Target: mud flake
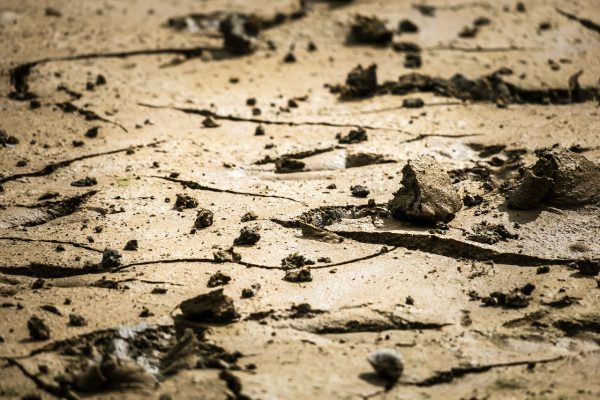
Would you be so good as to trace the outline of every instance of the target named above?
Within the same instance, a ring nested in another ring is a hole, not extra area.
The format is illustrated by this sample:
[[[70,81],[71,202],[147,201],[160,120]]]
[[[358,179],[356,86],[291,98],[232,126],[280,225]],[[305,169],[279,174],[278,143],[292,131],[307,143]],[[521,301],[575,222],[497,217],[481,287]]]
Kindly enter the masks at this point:
[[[204,322],[227,323],[231,322],[239,317],[235,309],[233,300],[228,296],[224,294],[223,289],[219,289],[199,295],[193,298],[183,301],[180,306],[184,318],[191,321]]]
[[[454,218],[454,214],[461,209],[461,199],[451,183],[448,175],[439,163],[431,156],[425,155],[415,160],[410,160],[403,169],[402,187],[395,194],[393,199],[388,203],[388,207],[393,216],[398,219],[402,219],[422,223],[433,224],[438,221],[446,222]]]

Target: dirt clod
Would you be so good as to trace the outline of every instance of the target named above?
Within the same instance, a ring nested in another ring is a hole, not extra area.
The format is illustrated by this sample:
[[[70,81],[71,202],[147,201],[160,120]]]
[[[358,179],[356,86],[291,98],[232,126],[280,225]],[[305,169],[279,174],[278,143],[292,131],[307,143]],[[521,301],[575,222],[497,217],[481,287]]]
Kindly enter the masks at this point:
[[[336,134],[336,138],[340,144],[354,144],[362,142],[368,139],[367,133],[365,129],[359,126],[358,128],[350,130],[345,136],[340,133]]]
[[[384,22],[378,18],[373,16],[356,15],[351,26],[351,40],[356,43],[365,44],[386,45],[390,43],[393,37],[393,32],[386,27]]]
[[[185,194],[176,194],[175,208],[180,210],[185,209],[190,209],[195,208],[198,206],[198,202],[196,199],[189,195]]]
[[[123,249],[123,250],[128,251],[137,251],[138,249],[138,242],[136,239],[132,239],[128,241]]]
[[[50,337],[50,329],[46,324],[44,320],[34,315],[30,317],[27,323],[28,328],[30,337],[33,340],[39,341],[48,340]]]
[[[258,232],[260,228],[249,226],[244,226],[240,231],[240,235],[234,241],[234,245],[240,246],[241,245],[254,245],[260,240],[261,236]]]
[[[207,283],[207,287],[212,288],[225,285],[227,284],[231,281],[231,277],[228,275],[220,271],[217,271],[217,272],[210,276],[210,277]]]
[[[249,211],[241,217],[240,221],[242,222],[246,222],[253,221],[258,219],[258,215],[254,212],[253,211]]]
[[[283,279],[286,281],[295,283],[308,282],[312,281],[312,276],[310,270],[305,268],[300,269],[287,271],[286,271],[285,275]]]
[[[194,223],[194,227],[197,229],[203,229],[212,225],[213,223],[214,216],[213,212],[207,209],[201,208],[203,209],[201,209],[197,211],[197,215]]]
[[[207,293],[199,295],[193,298],[183,301],[180,306],[184,318],[188,320],[200,322],[228,323],[233,321],[239,317],[235,309],[233,301],[230,297],[224,294],[223,289],[218,289]]]
[[[397,381],[402,375],[404,368],[403,360],[400,354],[393,350],[383,348],[385,349],[380,349],[370,354],[367,358],[368,361],[375,371],[380,377],[393,382]]]
[[[403,169],[402,187],[395,193],[394,197],[388,204],[388,208],[395,218],[422,223],[433,224],[438,221],[446,222],[454,218],[455,213],[461,209],[461,199],[451,183],[448,175],[442,167],[433,157],[426,155],[414,160],[410,160]]]
[[[103,251],[101,264],[100,264],[103,269],[110,269],[118,267],[121,265],[122,256],[121,253],[116,250],[110,249],[108,248]]]
[[[370,190],[365,186],[359,185],[355,185],[350,187],[350,189],[352,196],[361,198],[365,198],[370,194]]]
[[[80,179],[71,182],[71,186],[78,187],[88,187],[97,185],[97,180],[95,177],[91,177],[87,176],[87,177]]]
[[[298,172],[303,170],[306,164],[302,161],[291,158],[285,157],[275,162],[275,173],[291,173]]]

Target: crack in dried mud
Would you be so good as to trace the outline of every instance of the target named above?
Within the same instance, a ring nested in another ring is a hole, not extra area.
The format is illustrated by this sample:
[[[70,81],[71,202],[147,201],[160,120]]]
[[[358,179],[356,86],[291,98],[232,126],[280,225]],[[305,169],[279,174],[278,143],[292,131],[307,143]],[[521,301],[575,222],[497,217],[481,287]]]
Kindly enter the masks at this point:
[[[307,204],[303,202],[289,197],[276,195],[272,195],[248,192],[231,190],[232,189],[222,189],[209,186],[198,183],[194,181],[188,180],[184,180],[168,177],[156,176],[152,175],[151,178],[155,178],[164,180],[180,184],[186,188],[194,190],[208,191],[212,192],[221,193],[226,193],[247,196],[254,197],[273,198],[284,199],[305,205]]]
[[[55,105],[62,111],[66,113],[74,113],[80,115],[84,117],[86,121],[100,121],[112,124],[120,128],[125,132],[129,131],[121,124],[117,122],[110,120],[99,115],[96,112],[76,106],[71,102],[55,103]]]
[[[137,149],[147,147],[155,147],[159,144],[165,141],[157,141],[146,145],[145,144],[132,146],[124,148],[98,153],[88,154],[48,164],[40,170],[22,173],[0,177],[0,184],[16,180],[21,178],[32,177],[38,177],[47,176],[53,173],[58,169],[65,168],[76,162],[98,157],[120,153],[129,151],[133,149]]]
[[[600,33],[600,24],[598,24],[591,20],[586,18],[582,18],[570,13],[569,13],[557,8],[554,9],[561,15],[571,20],[579,22],[584,28],[597,32],[595,33]]]
[[[50,243],[55,244],[68,245],[79,248],[99,253],[102,253],[102,250],[94,248],[84,244],[72,241],[68,241],[53,239],[43,239],[27,238],[17,237],[5,236],[0,238],[0,240],[15,241],[33,243]]]

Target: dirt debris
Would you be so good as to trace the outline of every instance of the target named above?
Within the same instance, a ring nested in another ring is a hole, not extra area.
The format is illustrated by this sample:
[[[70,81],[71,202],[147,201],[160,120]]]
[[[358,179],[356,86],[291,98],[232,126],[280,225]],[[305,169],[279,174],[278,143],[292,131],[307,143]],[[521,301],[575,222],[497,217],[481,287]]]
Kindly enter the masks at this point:
[[[177,194],[176,196],[175,207],[177,210],[190,209],[196,208],[198,205],[198,201],[190,195],[184,193],[182,194]]]
[[[30,317],[27,323],[27,327],[29,331],[29,335],[32,340],[39,341],[44,341],[50,339],[50,329],[47,325],[43,319],[35,315]]]
[[[183,301],[179,306],[182,312],[184,318],[191,321],[213,323],[231,323],[239,317],[236,311],[233,300],[224,293],[223,289],[218,289],[207,293],[202,294],[190,299]]]
[[[511,232],[502,224],[498,224],[490,223],[486,221],[481,221],[483,222],[473,225],[472,229],[473,233],[467,235],[467,239],[476,242],[488,244],[494,244],[500,241],[506,241],[510,239],[518,239],[520,235]]]
[[[217,271],[217,272],[210,276],[210,277],[207,283],[207,287],[212,288],[220,286],[226,285],[231,281],[231,277],[228,275],[220,271]]]
[[[340,133],[336,134],[336,138],[340,144],[354,144],[362,142],[368,140],[368,136],[366,130],[360,127],[349,131],[345,136]]]
[[[600,203],[600,166],[581,155],[561,147],[536,150],[538,158],[536,164],[526,170],[520,184],[511,194],[509,198],[509,203],[511,207],[519,209],[534,209],[542,202],[559,207],[573,207]]]
[[[377,374],[383,378],[392,382],[396,382],[402,375],[404,368],[404,364],[401,355],[392,349],[384,349],[380,349],[370,354],[367,359]]]
[[[439,163],[432,156],[423,156],[418,159],[409,161],[403,169],[402,186],[399,191],[395,193],[394,197],[388,204],[388,208],[394,217],[420,223],[433,224],[439,221],[446,222],[454,218],[455,214],[461,209],[461,200],[458,194],[451,184],[449,176]]]
[[[213,225],[214,216],[213,212],[207,209],[201,208],[203,209],[198,210],[194,224],[194,228],[199,229],[203,229]]]
[[[240,234],[234,241],[234,245],[238,246],[242,246],[246,245],[250,246],[256,244],[260,240],[261,236],[259,233],[259,227],[255,226],[245,226],[240,230]]]
[[[360,198],[366,198],[370,194],[370,190],[365,186],[361,185],[355,185],[350,187],[350,189],[352,196]]]
[[[307,258],[305,256],[298,253],[292,253],[284,258],[281,262],[282,267],[286,269],[300,268],[309,265],[314,265],[315,263],[314,261]]]
[[[309,269],[305,268],[301,268],[303,269],[298,269],[286,271],[285,275],[283,279],[289,282],[295,283],[312,282],[312,275]]]
[[[506,293],[498,291],[492,292],[488,296],[481,298],[481,301],[484,306],[491,307],[501,307],[510,309],[513,308],[524,308],[529,306],[530,297],[529,297],[535,288],[535,285],[528,283],[522,287],[513,289]]]
[[[374,16],[355,15],[354,19],[351,24],[350,39],[351,42],[361,44],[370,44],[384,46],[388,45],[392,40],[393,36],[393,32],[386,27],[385,22]]]

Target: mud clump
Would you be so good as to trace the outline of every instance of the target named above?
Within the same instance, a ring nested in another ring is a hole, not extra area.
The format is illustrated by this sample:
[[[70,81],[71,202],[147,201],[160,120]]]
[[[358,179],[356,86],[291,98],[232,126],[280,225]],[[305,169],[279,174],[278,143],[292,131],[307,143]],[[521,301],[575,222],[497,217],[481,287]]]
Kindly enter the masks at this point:
[[[340,144],[354,144],[362,142],[368,140],[367,132],[364,128],[360,127],[349,131],[349,133],[345,135],[338,133],[336,136],[336,138]]]
[[[246,299],[253,297],[257,294],[261,287],[261,285],[257,283],[256,284],[252,284],[249,288],[243,288],[241,294],[241,298]]]
[[[506,241],[509,239],[518,239],[520,235],[511,233],[503,224],[497,224],[489,223],[486,221],[473,225],[472,230],[475,233],[467,235],[467,239],[473,241],[486,244],[494,244],[500,241]]]
[[[27,327],[29,331],[30,339],[37,341],[42,341],[50,339],[50,329],[46,324],[44,320],[34,315],[29,319],[27,323]]]
[[[402,187],[394,194],[394,198],[388,203],[388,207],[393,216],[398,219],[428,224],[434,224],[439,221],[446,222],[454,218],[455,213],[461,209],[461,201],[460,197],[452,185],[449,176],[439,163],[431,156],[425,155],[415,160],[410,160],[403,169]]]
[[[231,14],[221,22],[219,27],[224,39],[224,49],[231,53],[238,55],[245,55],[253,53],[257,47],[256,38],[254,37],[258,32],[258,27],[253,27],[253,23],[243,16],[235,14]]]
[[[133,239],[128,241],[123,249],[123,250],[128,251],[137,251],[138,249],[138,241],[135,239]]]
[[[87,177],[80,179],[71,182],[71,186],[76,187],[88,187],[97,185],[97,180],[96,178],[87,176]]]
[[[347,155],[345,161],[345,168],[353,168],[371,165],[378,164],[393,163],[397,162],[395,160],[387,158],[381,154],[369,153],[352,153]]]
[[[419,30],[418,26],[413,22],[412,21],[407,19],[404,19],[399,22],[398,31],[400,33],[417,33]]]
[[[524,308],[529,306],[529,297],[535,288],[533,284],[528,283],[522,287],[513,289],[506,293],[498,291],[492,292],[488,296],[481,298],[483,305],[489,307],[518,308]]]
[[[116,250],[106,248],[103,252],[102,259],[100,266],[104,269],[110,269],[118,267],[121,265],[122,256],[121,253]]]
[[[235,309],[233,301],[230,297],[224,294],[223,289],[219,289],[206,293],[184,301],[179,306],[185,319],[198,322],[225,323],[230,323],[239,317]]]
[[[539,160],[530,168],[526,170],[520,184],[510,195],[509,204],[512,208],[521,209],[534,209],[542,202],[559,207],[574,207],[600,203],[600,166],[581,155],[562,147],[555,147],[550,149],[543,149],[536,151]]]
[[[310,270],[304,267],[303,269],[288,271],[285,273],[284,280],[289,282],[296,283],[308,282],[312,281],[312,276]]]
[[[179,210],[196,208],[198,205],[198,201],[194,198],[186,194],[177,194],[176,196],[175,209]]]
[[[591,276],[597,276],[600,272],[600,259],[581,259],[571,264],[572,267],[578,270],[581,274]]]
[[[19,141],[16,137],[12,135],[8,135],[6,131],[2,129],[0,129],[0,147],[5,147],[18,145]]]
[[[288,269],[305,267],[303,266],[307,265],[314,265],[315,263],[314,261],[306,258],[305,256],[298,253],[293,253],[282,259],[281,263],[282,267]]]
[[[303,170],[306,164],[304,162],[294,159],[285,157],[275,162],[275,173],[290,173],[299,172]]]
[[[69,321],[68,325],[74,327],[82,327],[87,325],[87,323],[86,319],[82,316],[78,314],[75,314],[71,313],[73,314],[69,314]]]
[[[366,187],[361,185],[350,186],[350,190],[353,197],[364,198],[365,198],[370,194],[370,190]]]
[[[215,274],[211,275],[207,283],[207,287],[212,288],[225,285],[229,283],[231,281],[231,277],[228,275],[218,270]]]
[[[351,25],[350,38],[351,42],[362,44],[371,44],[385,46],[391,42],[393,37],[393,32],[386,27],[384,22],[376,17],[372,16],[356,15]]]
[[[331,90],[339,93],[346,98],[358,98],[371,96],[378,90],[377,73],[376,74],[377,64],[373,64],[365,69],[360,65],[357,66],[348,73],[346,80],[346,84],[342,86],[336,86]]]
[[[241,255],[235,251],[233,247],[231,247],[226,250],[222,250],[216,251],[213,253],[213,257],[216,262],[237,262],[241,261]]]
[[[243,227],[240,231],[240,236],[234,239],[234,245],[254,245],[260,240],[261,236],[258,232],[259,228],[257,227]]]
[[[404,99],[402,105],[405,108],[420,108],[424,106],[425,105],[424,101],[420,98],[407,98],[409,99]]]
[[[240,221],[242,222],[246,222],[253,221],[258,219],[258,215],[254,212],[253,211],[249,211],[241,217]]]
[[[197,229],[203,229],[212,225],[213,223],[214,216],[213,212],[207,209],[200,209],[197,213],[196,219],[194,223],[194,227]]]
[[[402,374],[404,369],[402,358],[396,351],[389,349],[381,349],[372,353],[368,356],[367,360],[379,376],[391,382],[396,382]]]

